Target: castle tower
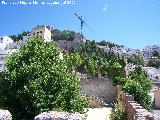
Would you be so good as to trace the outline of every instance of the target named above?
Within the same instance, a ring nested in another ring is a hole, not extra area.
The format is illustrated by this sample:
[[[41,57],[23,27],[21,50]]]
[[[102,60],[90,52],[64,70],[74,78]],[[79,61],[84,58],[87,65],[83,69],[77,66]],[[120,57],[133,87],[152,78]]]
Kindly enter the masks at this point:
[[[31,33],[31,37],[36,36],[41,36],[44,40],[44,42],[50,42],[51,40],[51,32],[52,28],[50,26],[46,26],[42,25],[43,26],[37,26],[37,27],[32,29]]]

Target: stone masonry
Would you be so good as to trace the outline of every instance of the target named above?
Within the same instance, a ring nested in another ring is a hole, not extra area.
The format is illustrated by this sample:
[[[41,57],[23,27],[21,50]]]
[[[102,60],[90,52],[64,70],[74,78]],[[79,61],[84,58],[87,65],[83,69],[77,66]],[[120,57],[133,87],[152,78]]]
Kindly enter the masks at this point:
[[[133,96],[128,94],[129,93],[124,93],[122,90],[122,86],[118,86],[120,85],[116,86],[118,95],[118,102],[122,103],[125,107],[127,115],[127,119],[130,120],[160,120],[160,115],[159,117],[155,115],[150,112],[149,112],[145,109],[139,104],[134,101],[134,97]]]
[[[108,104],[115,103],[116,99],[116,90],[113,86],[113,83],[111,79],[105,78],[99,78],[89,79],[85,78],[87,79],[81,79],[80,82],[81,86],[81,90],[82,94],[83,94],[87,96],[95,96],[95,97],[100,99],[104,101],[104,102]]]

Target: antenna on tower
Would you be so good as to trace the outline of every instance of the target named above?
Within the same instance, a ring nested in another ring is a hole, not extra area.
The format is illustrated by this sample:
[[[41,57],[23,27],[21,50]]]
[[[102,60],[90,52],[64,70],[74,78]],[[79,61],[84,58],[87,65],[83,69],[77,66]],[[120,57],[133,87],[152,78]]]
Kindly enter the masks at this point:
[[[90,27],[89,26],[83,19],[82,16],[80,16],[76,11],[75,15],[77,16],[81,23],[81,39],[83,42],[83,28],[85,24],[92,32],[94,32],[92,28]]]

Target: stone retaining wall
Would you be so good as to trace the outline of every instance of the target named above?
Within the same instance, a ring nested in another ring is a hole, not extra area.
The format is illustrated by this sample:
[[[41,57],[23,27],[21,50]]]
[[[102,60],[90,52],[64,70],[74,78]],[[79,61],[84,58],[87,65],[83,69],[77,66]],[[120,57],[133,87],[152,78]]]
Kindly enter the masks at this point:
[[[113,83],[111,79],[103,78],[96,78],[92,79],[81,79],[80,83],[81,85],[81,90],[82,94],[89,96],[95,96],[95,97],[100,99],[104,101],[105,103],[110,104],[115,102],[116,100],[116,90],[113,86]]]

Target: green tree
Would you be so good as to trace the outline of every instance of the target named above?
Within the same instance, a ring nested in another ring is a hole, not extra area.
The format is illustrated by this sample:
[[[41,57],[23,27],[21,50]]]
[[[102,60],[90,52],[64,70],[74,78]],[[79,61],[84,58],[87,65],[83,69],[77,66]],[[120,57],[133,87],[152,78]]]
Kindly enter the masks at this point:
[[[160,61],[158,60],[153,60],[155,59],[151,60],[150,59],[148,66],[153,67],[160,68]]]
[[[125,85],[124,88],[125,91],[130,94],[134,96],[135,101],[138,101],[136,102],[140,104],[149,111],[151,111],[151,104],[152,106],[151,101],[151,97],[148,93],[148,91],[144,90],[143,86],[136,80],[128,80]]]
[[[113,80],[114,85],[121,85],[123,86],[123,90],[128,93],[134,96],[136,102],[140,104],[145,108],[150,111],[151,111],[151,96],[150,98],[149,94],[152,88],[151,82],[148,77],[148,76],[145,71],[144,72],[140,66],[137,66],[135,70],[136,71],[134,71],[129,74],[129,78],[115,77]]]
[[[156,50],[155,49],[152,53],[153,56],[156,57],[160,57],[160,53]]]
[[[57,29],[55,29],[51,31],[51,38],[55,41],[57,41],[61,39],[61,31]]]
[[[116,47],[125,47],[123,45],[119,45],[108,41],[103,40],[99,42],[97,42],[98,45],[103,46],[108,46],[109,48]]]
[[[87,102],[86,102],[85,98],[81,97],[80,92],[79,80],[76,76],[68,72],[67,71],[67,65],[65,61],[60,59],[59,55],[61,50],[52,42],[48,43],[44,43],[43,40],[37,37],[31,39],[16,52],[11,55],[6,59],[5,63],[7,67],[7,70],[1,74],[0,81],[0,96],[2,96],[0,99],[0,107],[7,109],[12,113],[14,120],[31,120],[36,115],[42,112],[51,110],[54,108],[59,108],[64,111],[73,112],[79,112],[83,111],[83,108],[87,106]]]
[[[137,55],[129,57],[127,61],[128,63],[132,63],[138,66],[140,65],[144,65],[144,58],[143,57],[139,55]]]
[[[67,53],[64,57],[65,62],[66,60],[67,65],[67,69],[71,72],[76,71],[77,67],[79,67],[83,62],[81,57],[80,54],[76,53]]]
[[[23,39],[23,36],[26,36],[31,32],[27,31],[22,31],[24,32],[17,34],[19,35],[10,35],[9,37],[15,42]]]
[[[152,88],[151,81],[148,76],[146,72],[142,70],[143,69],[139,66],[140,67],[136,67],[135,70],[136,71],[131,72],[129,76],[131,80],[133,79],[138,82],[139,82],[143,89],[145,91],[149,93]]]
[[[129,74],[130,80],[128,80],[124,86],[124,90],[135,97],[135,100],[145,108],[150,111],[151,111],[151,96],[150,98],[149,94],[152,88],[151,82],[146,72],[141,69],[143,68],[139,66],[135,68],[135,72],[134,70],[133,72]]]
[[[92,76],[94,76],[96,73],[96,65],[94,59],[91,57],[89,57],[86,65],[88,73]]]

